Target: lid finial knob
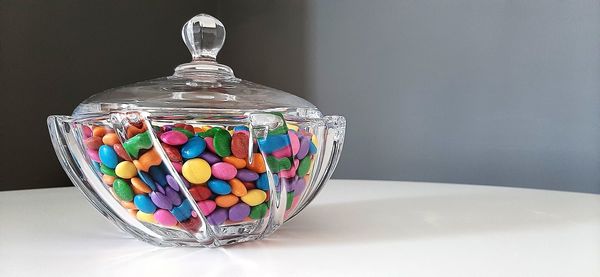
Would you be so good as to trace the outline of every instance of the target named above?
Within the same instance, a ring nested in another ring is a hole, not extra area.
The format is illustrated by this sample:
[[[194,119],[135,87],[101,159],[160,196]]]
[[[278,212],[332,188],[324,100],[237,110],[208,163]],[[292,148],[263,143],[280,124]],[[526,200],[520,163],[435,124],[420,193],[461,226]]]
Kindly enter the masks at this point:
[[[183,25],[182,32],[182,36],[185,43],[192,55],[194,60],[208,60],[215,61],[217,55],[224,43],[225,37],[225,29],[222,23],[218,19],[206,14],[199,14],[192,18]]]

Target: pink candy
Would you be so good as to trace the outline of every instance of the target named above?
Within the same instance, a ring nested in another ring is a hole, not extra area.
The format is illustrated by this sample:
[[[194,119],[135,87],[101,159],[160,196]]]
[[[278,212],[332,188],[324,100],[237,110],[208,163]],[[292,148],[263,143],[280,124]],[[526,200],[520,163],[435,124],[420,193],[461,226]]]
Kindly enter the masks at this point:
[[[228,163],[224,162],[219,162],[214,164],[213,164],[211,168],[212,175],[217,178],[223,180],[229,180],[234,179],[237,173],[237,169],[232,165]]]
[[[165,143],[171,145],[181,145],[185,144],[188,140],[187,136],[181,132],[177,131],[167,131],[169,132],[162,133],[160,136],[160,140]]]
[[[167,226],[175,226],[178,222],[176,218],[167,210],[163,209],[159,209],[154,213],[154,217],[156,221],[162,225]]]
[[[205,201],[201,201],[197,202],[198,206],[200,209],[203,215],[207,216],[211,214],[216,208],[216,203],[212,200],[203,200]]]
[[[207,137],[203,139],[205,140],[208,150],[209,149],[212,153],[216,153],[214,146],[213,138],[211,137]]]
[[[99,163],[101,162],[98,151],[90,149],[87,149],[86,151],[89,157],[94,161]]]
[[[279,176],[285,178],[294,178],[292,177],[296,176],[296,171],[299,165],[299,161],[298,159],[294,159],[294,163],[290,169],[288,170],[283,170],[279,172]]]

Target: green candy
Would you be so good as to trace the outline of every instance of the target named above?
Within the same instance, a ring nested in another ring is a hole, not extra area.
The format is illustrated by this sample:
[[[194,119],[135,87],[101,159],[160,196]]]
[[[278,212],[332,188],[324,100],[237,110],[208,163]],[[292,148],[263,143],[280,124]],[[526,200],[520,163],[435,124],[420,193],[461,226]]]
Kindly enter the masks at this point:
[[[229,132],[223,129],[218,128],[221,130],[217,132],[216,132],[213,138],[213,142],[215,151],[218,156],[222,157],[226,157],[231,155],[231,136]]]
[[[262,203],[262,204],[252,207],[251,210],[249,217],[253,219],[259,219],[263,218],[266,214],[268,209],[268,205],[266,203]]]
[[[308,156],[301,160],[297,169],[297,176],[298,176],[302,177],[307,174],[310,168],[311,162],[310,156]]]
[[[114,170],[115,169],[112,169],[103,164],[101,164],[100,167],[100,171],[104,174],[109,175],[115,177],[117,176]]]
[[[183,128],[180,128],[176,127],[171,129],[179,132],[180,132],[184,134],[189,138],[193,137],[194,135],[194,133],[190,132],[190,131]]]
[[[118,198],[124,201],[132,201],[134,196],[133,190],[132,189],[128,183],[122,179],[116,178],[113,184],[113,189]]]
[[[286,210],[291,208],[293,201],[294,197],[294,193],[292,190],[291,192],[287,192],[287,193]]]
[[[221,130],[223,130],[223,129],[218,127],[214,127],[204,132],[197,133],[197,135],[203,138],[208,137],[214,137],[215,134]]]
[[[278,159],[273,156],[268,156],[266,159],[269,167],[273,173],[277,173],[281,171],[282,170],[289,170],[292,166],[292,164],[289,158],[284,158]]]
[[[150,138],[150,134],[148,132],[145,132],[138,134],[124,142],[122,143],[123,147],[130,156],[134,158],[137,158],[140,150],[143,149],[150,149],[152,146],[152,142]]]

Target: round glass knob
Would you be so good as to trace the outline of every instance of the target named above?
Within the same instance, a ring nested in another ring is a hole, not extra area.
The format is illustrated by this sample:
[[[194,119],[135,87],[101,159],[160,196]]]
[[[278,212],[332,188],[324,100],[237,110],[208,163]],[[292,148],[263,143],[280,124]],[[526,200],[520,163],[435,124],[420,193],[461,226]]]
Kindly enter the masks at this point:
[[[184,42],[188,48],[194,60],[215,60],[218,53],[224,44],[225,36],[225,29],[222,23],[218,19],[206,14],[199,14],[192,18],[183,25],[182,31],[182,35]]]

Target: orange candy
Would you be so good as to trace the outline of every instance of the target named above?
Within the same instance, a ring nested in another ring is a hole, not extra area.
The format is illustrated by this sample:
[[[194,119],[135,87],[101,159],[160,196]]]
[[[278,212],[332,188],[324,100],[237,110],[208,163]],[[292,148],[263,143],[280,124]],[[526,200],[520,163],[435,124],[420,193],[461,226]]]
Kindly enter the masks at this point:
[[[242,182],[238,179],[234,178],[229,181],[230,186],[231,184],[232,194],[236,196],[241,197],[247,194],[247,190],[246,187],[243,182]]]
[[[232,165],[237,169],[241,169],[247,166],[246,160],[238,158],[234,156],[227,156],[222,159],[223,161]]]
[[[262,173],[266,172],[266,167],[265,162],[262,155],[259,153],[254,153],[253,155],[253,159],[252,163],[247,164],[246,168],[247,168],[258,173]]]
[[[215,202],[217,206],[224,208],[228,208],[238,203],[239,202],[239,198],[237,196],[230,194],[226,195],[217,196],[215,199]]]
[[[113,182],[115,181],[116,177],[104,174],[102,177],[103,183],[107,185],[112,186]]]
[[[93,128],[92,131],[93,136],[99,137],[103,137],[107,132],[106,128],[102,126],[97,126]]]
[[[140,156],[138,160],[134,160],[133,162],[138,169],[143,171],[148,172],[150,167],[153,166],[160,165],[162,161],[159,155],[154,148],[145,153],[141,156]]]
[[[130,138],[136,135],[145,131],[146,131],[146,126],[144,125],[140,128],[137,127],[133,125],[131,125],[127,127],[127,137]]]
[[[102,138],[102,141],[104,144],[112,146],[120,143],[120,141],[116,133],[107,133],[109,134],[105,134]]]
[[[138,177],[135,177],[131,179],[131,182],[132,188],[135,194],[138,194],[149,193],[152,191],[150,187]]]

